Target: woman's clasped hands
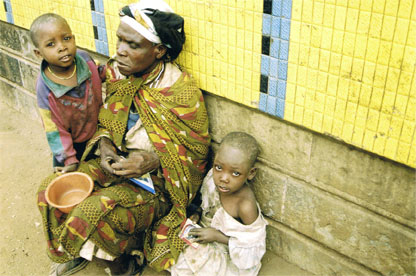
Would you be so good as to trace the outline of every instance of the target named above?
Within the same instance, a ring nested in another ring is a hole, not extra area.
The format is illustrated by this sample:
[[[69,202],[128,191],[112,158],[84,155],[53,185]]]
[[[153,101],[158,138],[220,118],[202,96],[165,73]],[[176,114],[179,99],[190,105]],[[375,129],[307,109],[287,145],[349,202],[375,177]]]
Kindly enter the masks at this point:
[[[100,150],[101,162],[100,164],[103,169],[112,174],[129,178],[134,177],[138,177],[149,172],[150,172],[159,167],[160,163],[159,158],[156,153],[144,151],[133,151],[126,157],[118,155],[116,149],[108,138],[101,138],[100,143]]]

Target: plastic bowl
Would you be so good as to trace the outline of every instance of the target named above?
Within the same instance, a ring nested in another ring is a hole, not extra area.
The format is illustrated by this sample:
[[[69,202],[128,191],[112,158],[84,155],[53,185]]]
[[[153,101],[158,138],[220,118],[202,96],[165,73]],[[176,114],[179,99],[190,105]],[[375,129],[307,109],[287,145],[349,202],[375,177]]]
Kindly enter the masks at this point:
[[[54,179],[48,186],[46,190],[46,199],[48,203],[52,206],[57,208],[61,211],[65,213],[69,213],[76,205],[80,203],[90,195],[92,191],[94,186],[93,181],[90,176],[84,173],[78,172],[72,172],[70,173],[66,173]]]

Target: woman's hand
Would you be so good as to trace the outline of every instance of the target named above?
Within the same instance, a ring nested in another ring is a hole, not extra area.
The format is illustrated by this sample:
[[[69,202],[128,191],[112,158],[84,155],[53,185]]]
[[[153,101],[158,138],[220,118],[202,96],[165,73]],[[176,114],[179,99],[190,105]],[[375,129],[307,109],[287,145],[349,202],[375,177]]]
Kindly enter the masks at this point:
[[[189,235],[191,235],[195,237],[192,241],[200,243],[207,243],[216,241],[224,244],[228,244],[229,237],[225,235],[220,231],[214,228],[208,227],[204,228],[193,228],[193,229],[189,231]]]
[[[112,163],[117,162],[121,160],[121,157],[117,155],[116,149],[112,143],[108,138],[104,137],[100,139],[99,144],[101,161],[100,164],[103,169],[112,174],[114,174],[114,170],[111,166]]]
[[[117,162],[111,164],[112,169],[114,170],[114,174],[130,178],[133,177],[138,177],[151,171],[159,167],[160,165],[159,157],[156,153],[143,151],[134,151],[125,159],[121,159]]]

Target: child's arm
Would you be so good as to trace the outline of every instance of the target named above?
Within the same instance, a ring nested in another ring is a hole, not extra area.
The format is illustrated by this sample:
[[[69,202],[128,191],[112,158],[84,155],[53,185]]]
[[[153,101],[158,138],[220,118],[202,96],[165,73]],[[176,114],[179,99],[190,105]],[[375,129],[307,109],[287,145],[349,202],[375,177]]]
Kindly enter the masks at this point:
[[[216,241],[217,242],[225,244],[229,244],[228,243],[230,237],[225,235],[220,231],[214,228],[208,227],[204,228],[195,228],[191,230],[190,230],[189,234],[195,237],[192,241],[199,243],[207,243]]]
[[[65,129],[63,125],[59,123],[59,120],[52,120],[56,116],[49,110],[39,108],[47,139],[49,145],[54,156],[58,162],[62,163],[66,166],[79,162],[76,157],[76,152],[73,147],[73,143],[71,133]]]
[[[63,125],[62,121],[59,117],[58,112],[51,108],[51,104],[49,98],[50,91],[48,87],[39,78],[37,85],[37,101],[39,110],[45,131],[48,143],[54,156],[58,162],[62,163],[66,166],[79,162],[76,157],[76,152],[73,146],[72,136],[69,132]]]

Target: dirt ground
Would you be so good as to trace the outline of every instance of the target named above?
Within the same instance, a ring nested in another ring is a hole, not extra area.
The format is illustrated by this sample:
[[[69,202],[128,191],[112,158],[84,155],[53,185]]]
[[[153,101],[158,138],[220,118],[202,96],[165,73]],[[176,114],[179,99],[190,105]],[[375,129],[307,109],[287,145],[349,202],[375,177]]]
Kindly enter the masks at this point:
[[[40,181],[52,172],[51,154],[40,122],[14,110],[0,101],[0,177],[1,181],[0,200],[1,219],[0,228],[0,276],[7,276],[38,276],[49,275],[50,262],[46,253],[46,246],[41,225],[41,217],[37,209],[35,195]],[[263,266],[259,275],[269,276],[290,275],[308,275],[306,272],[269,252],[263,257]],[[109,275],[106,271],[106,267],[100,260],[93,260],[85,269],[75,274],[76,276]],[[144,275],[148,276],[153,275],[158,276],[170,274],[166,273],[157,273],[146,267]]]

